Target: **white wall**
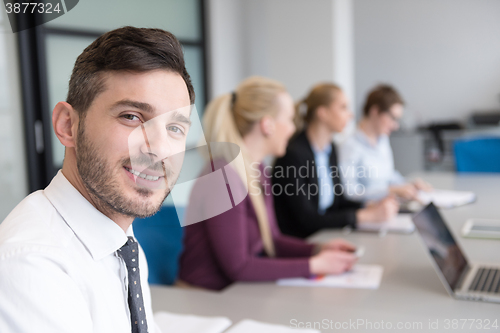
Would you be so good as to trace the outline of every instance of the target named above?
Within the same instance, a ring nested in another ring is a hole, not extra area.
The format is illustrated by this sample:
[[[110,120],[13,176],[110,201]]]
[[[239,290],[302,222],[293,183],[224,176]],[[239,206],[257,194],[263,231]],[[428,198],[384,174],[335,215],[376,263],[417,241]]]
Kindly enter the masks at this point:
[[[301,98],[314,83],[325,80],[334,81],[342,85],[353,102],[353,109],[359,112],[368,90],[379,82],[390,82],[400,90],[407,102],[406,124],[411,126],[421,123],[465,118],[473,110],[499,109],[500,75],[500,1],[496,0],[209,0],[209,15],[211,43],[212,96],[232,90],[245,77],[256,74],[272,77],[285,83],[295,99]]]
[[[378,82],[388,82],[395,85],[401,92],[407,103],[407,122],[411,125],[421,122],[440,121],[452,119],[465,119],[472,110],[500,109],[499,97],[500,89],[500,1],[496,0],[354,0],[356,108],[360,110],[367,91]]]
[[[355,79],[354,75],[355,71],[354,62],[354,23],[353,0],[334,0],[332,8],[333,50],[334,50],[333,59],[333,81],[340,84],[351,102],[354,103],[355,97]]]
[[[251,75],[263,75],[279,80],[285,84],[294,98],[298,99],[304,96],[313,84],[323,81],[334,81],[344,86],[349,95],[353,95],[354,91],[352,61],[352,45],[351,0],[209,0],[209,33],[211,44],[211,68],[212,97],[232,90],[242,80]],[[346,66],[338,65],[347,62]]]
[[[299,98],[304,96],[313,84],[319,81],[332,80],[333,74],[333,50],[332,1],[318,0],[254,0],[246,2],[247,8],[247,19],[245,31],[248,37],[247,52],[249,56],[247,64],[248,74],[255,74],[267,76],[279,80],[285,84],[294,98]]]
[[[221,94],[232,91],[236,86],[245,76],[244,53],[243,38],[243,0],[208,0],[206,17],[208,29],[207,37],[209,46],[208,53],[209,65],[207,69],[209,74],[210,88],[208,99],[209,100]]]
[[[407,116],[413,115],[414,123],[465,117],[471,110],[500,108],[498,97],[500,90],[500,1],[496,0],[209,0],[207,5],[209,28],[211,97],[230,91],[247,76],[257,74],[272,77],[285,83],[295,99],[301,98],[313,84],[323,80],[334,81],[342,85],[351,98],[355,97],[355,110],[359,109],[367,90],[380,81],[390,82],[400,89],[408,104]],[[0,221],[27,194],[27,181],[19,78],[15,37],[10,31],[4,16],[0,19],[0,117],[0,142]]]
[[[0,223],[8,214],[24,197],[28,193],[25,155],[24,132],[22,120],[22,112],[20,90],[20,81],[16,37],[12,32],[3,9],[0,13],[0,126]]]

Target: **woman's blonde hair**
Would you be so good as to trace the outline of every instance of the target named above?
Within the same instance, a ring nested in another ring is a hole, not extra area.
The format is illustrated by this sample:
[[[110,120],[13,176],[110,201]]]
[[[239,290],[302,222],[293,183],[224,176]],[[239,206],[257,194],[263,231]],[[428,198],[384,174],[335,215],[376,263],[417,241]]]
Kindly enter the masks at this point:
[[[337,93],[343,91],[338,85],[331,83],[321,83],[313,87],[307,96],[296,104],[296,111],[294,121],[296,126],[297,132],[302,131],[306,125],[306,124],[311,123],[315,116],[317,108],[321,106],[328,106],[335,100]]]
[[[236,170],[248,190],[258,221],[264,248],[268,256],[275,257],[275,250],[263,195],[259,187],[249,186],[248,181],[256,178],[255,168],[251,168],[249,163],[248,152],[244,144],[243,137],[249,133],[255,125],[266,115],[274,116],[278,113],[277,100],[278,93],[286,92],[286,88],[278,81],[258,76],[254,76],[245,80],[236,88],[235,92],[219,96],[208,105],[203,119],[203,126],[207,142],[229,142],[238,145],[241,149],[244,161],[244,168]],[[216,157],[223,158],[230,162],[229,158],[234,155],[232,151],[220,151]]]

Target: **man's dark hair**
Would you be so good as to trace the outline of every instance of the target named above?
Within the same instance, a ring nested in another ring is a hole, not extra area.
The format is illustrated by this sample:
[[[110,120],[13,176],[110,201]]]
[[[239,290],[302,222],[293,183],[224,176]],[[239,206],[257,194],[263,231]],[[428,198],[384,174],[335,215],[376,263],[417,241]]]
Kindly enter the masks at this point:
[[[139,73],[156,70],[167,70],[181,75],[187,86],[191,104],[194,103],[195,96],[190,77],[186,70],[182,48],[180,43],[174,35],[166,31],[159,29],[138,28],[127,26],[106,33],[98,38],[83,51],[76,60],[70,80],[67,100],[83,119],[86,112],[98,94],[104,91],[105,87],[103,74],[107,72],[120,71],[126,71]]]
[[[396,89],[389,85],[385,84],[380,84],[371,90],[368,96],[363,109],[363,113],[365,117],[369,116],[369,112],[372,107],[375,106],[377,107],[380,113],[388,112],[391,107],[395,104],[399,104],[404,105],[404,101]]]

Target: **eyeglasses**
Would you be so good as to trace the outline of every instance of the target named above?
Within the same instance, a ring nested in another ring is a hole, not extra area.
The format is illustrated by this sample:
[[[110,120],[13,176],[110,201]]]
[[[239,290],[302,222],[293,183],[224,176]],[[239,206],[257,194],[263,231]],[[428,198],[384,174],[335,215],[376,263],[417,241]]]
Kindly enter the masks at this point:
[[[400,118],[395,116],[389,111],[384,113],[387,114],[394,122],[398,123],[400,122]]]

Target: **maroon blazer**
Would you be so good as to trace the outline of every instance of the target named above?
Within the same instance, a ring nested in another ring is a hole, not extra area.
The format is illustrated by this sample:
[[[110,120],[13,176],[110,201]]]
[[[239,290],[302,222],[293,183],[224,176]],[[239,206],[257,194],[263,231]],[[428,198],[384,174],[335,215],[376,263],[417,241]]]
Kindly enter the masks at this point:
[[[299,239],[281,234],[277,225],[269,175],[264,175],[262,166],[259,167],[262,173],[261,182],[264,193],[264,199],[276,251],[276,257],[270,258],[265,255],[256,215],[249,196],[231,209],[215,217],[185,227],[184,250],[180,260],[180,269],[179,278],[187,283],[205,288],[219,290],[236,281],[271,281],[283,278],[310,276],[309,259],[315,246]],[[191,198],[210,195],[209,191],[198,185],[198,181],[193,188]],[[200,207],[187,207],[187,215]],[[200,202],[200,200],[193,200],[190,202]]]

